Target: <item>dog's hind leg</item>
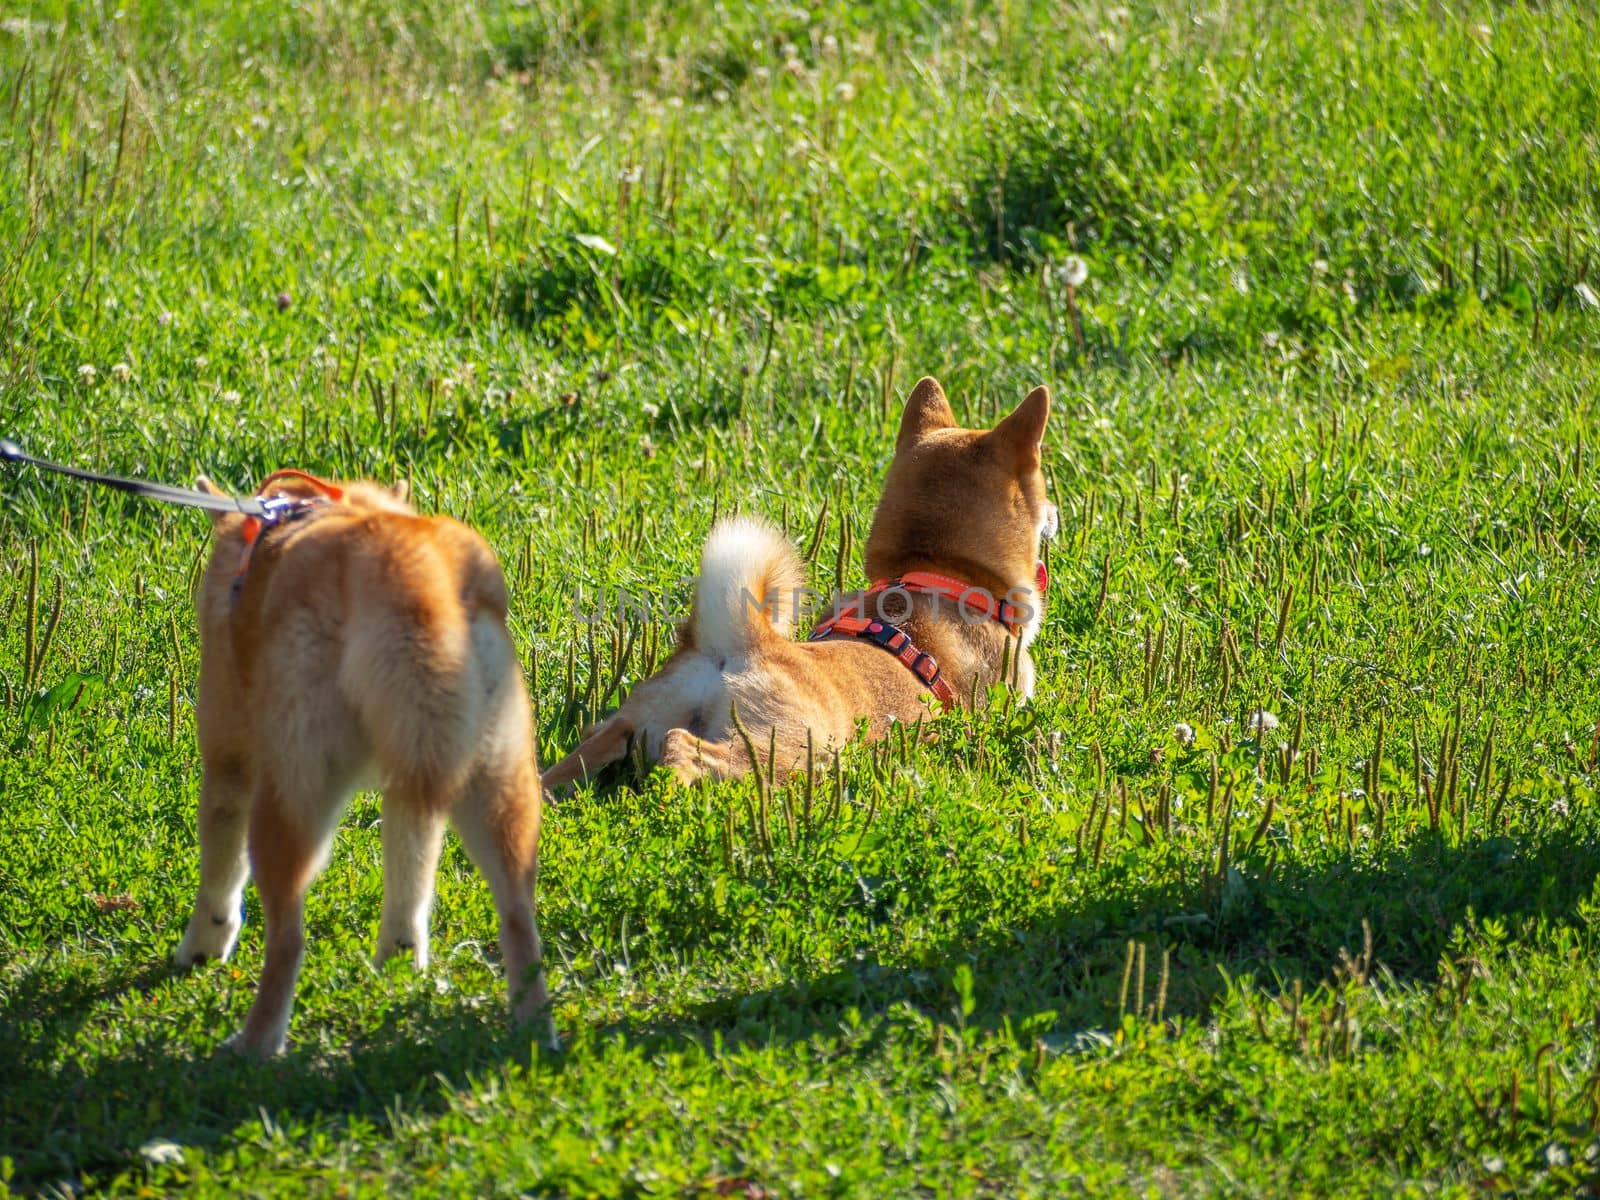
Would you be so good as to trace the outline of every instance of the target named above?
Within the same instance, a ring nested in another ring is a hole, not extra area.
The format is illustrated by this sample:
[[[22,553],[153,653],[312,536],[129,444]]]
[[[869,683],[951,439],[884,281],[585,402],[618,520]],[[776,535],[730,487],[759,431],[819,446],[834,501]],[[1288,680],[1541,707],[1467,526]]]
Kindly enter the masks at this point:
[[[668,730],[664,737],[660,765],[669,769],[682,783],[693,783],[704,777],[714,780],[726,779],[741,774],[748,766],[748,756],[742,749],[729,742],[707,741],[682,728]]]
[[[382,912],[376,957],[379,964],[402,950],[411,950],[416,968],[426,968],[430,960],[429,921],[445,820],[435,806],[437,799],[408,786],[385,788],[381,828],[384,869]]]
[[[204,765],[198,817],[198,829],[201,855],[200,882],[192,914],[174,960],[181,966],[190,966],[209,958],[226,960],[232,952],[242,923],[241,902],[248,871],[246,835],[250,809],[248,758],[241,753],[207,755]]]
[[[543,786],[548,789],[560,787],[590,777],[609,764],[623,758],[627,751],[629,740],[635,732],[634,723],[625,711],[620,711],[595,727],[578,747],[543,775]]]
[[[534,894],[537,874],[540,815],[539,779],[532,760],[499,772],[485,769],[472,781],[451,819],[467,852],[484,875],[492,891],[499,920],[499,935],[513,1014],[520,1022],[534,1018],[547,1004],[542,945],[537,924]],[[558,1044],[553,1019],[546,1028],[548,1045]]]
[[[263,778],[258,784],[250,815],[249,847],[252,873],[263,907],[266,946],[265,959],[255,999],[241,1031],[230,1044],[241,1052],[264,1058],[280,1052],[285,1043],[304,946],[304,900],[308,887],[322,865],[342,807],[336,795],[327,796],[314,812],[290,811],[275,783]],[[314,827],[305,828],[308,817]]]

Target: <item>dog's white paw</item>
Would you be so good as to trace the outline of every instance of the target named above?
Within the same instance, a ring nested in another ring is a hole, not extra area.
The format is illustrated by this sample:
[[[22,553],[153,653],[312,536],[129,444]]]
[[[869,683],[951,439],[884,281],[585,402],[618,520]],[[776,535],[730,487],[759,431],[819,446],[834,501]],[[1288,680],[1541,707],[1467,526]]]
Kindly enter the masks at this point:
[[[380,968],[393,957],[410,955],[416,971],[425,971],[430,964],[430,945],[426,935],[410,931],[398,934],[381,931],[373,960],[376,967]]]
[[[224,917],[215,917],[203,912],[196,912],[191,918],[183,938],[175,954],[175,961],[181,967],[191,967],[209,959],[228,960],[235,946],[243,923],[237,912]]]
[[[269,1059],[282,1053],[286,1046],[286,1029],[271,1030],[262,1036],[251,1038],[247,1029],[234,1034],[223,1043],[223,1049],[242,1057],[258,1061]]]

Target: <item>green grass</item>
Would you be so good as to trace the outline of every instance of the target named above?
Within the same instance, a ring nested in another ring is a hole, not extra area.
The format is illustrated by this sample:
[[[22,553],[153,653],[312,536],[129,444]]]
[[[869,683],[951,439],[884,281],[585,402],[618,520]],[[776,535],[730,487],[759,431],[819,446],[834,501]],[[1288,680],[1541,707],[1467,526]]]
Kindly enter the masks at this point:
[[[1600,1189],[1600,669],[1595,399],[1600,383],[1600,25],[1590,4],[960,5],[695,6],[620,0],[494,6],[34,3],[0,28],[0,429],[43,456],[181,483],[202,470],[241,490],[277,466],[412,480],[421,505],[477,524],[503,555],[547,762],[669,648],[671,625],[576,619],[619,587],[662,595],[676,613],[713,515],[744,508],[782,521],[811,555],[814,584],[860,581],[859,552],[909,383],[936,373],[968,423],[985,423],[1042,380],[1056,395],[1046,463],[1062,515],[1035,705],[945,720],[933,745],[861,748],[816,787],[681,789],[624,772],[550,812],[539,896],[564,1053],[541,1053],[506,1022],[489,894],[453,844],[442,868],[432,971],[367,967],[381,899],[377,799],[358,797],[307,913],[312,938],[288,1055],[257,1066],[218,1051],[246,1009],[262,953],[255,901],[234,962],[179,976],[167,967],[196,884],[193,577],[206,540],[204,519],[17,470],[0,486],[0,1190],[741,1195],[1593,1194]],[[1069,300],[1060,266],[1073,253],[1090,273]]]

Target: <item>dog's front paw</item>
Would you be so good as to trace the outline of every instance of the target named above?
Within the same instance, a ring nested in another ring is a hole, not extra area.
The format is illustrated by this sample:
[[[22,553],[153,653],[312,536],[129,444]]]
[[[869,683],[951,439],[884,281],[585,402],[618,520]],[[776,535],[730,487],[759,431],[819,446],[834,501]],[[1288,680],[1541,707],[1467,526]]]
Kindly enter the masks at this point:
[[[226,961],[232,953],[242,926],[242,917],[236,913],[225,916],[215,916],[198,910],[191,918],[183,938],[174,956],[178,966],[188,968],[210,959]]]
[[[253,1036],[248,1026],[226,1040],[222,1045],[224,1050],[253,1061],[264,1061],[282,1053],[286,1045],[286,1031],[268,1031],[263,1034]]]

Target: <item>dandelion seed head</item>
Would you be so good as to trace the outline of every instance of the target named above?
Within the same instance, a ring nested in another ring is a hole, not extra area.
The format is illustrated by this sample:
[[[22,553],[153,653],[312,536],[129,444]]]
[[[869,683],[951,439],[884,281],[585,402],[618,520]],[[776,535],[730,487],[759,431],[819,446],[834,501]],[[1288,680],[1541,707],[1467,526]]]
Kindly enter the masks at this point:
[[[1179,722],[1174,726],[1173,735],[1182,746],[1189,746],[1194,743],[1196,736],[1196,731],[1191,725],[1185,722]]]
[[[1267,710],[1258,710],[1250,714],[1246,724],[1247,729],[1258,736],[1272,731],[1279,727],[1280,722],[1278,716]]]
[[[1056,268],[1056,274],[1059,281],[1073,288],[1082,286],[1087,280],[1089,276],[1088,265],[1084,259],[1077,255],[1068,255]]]

